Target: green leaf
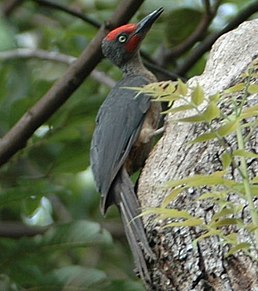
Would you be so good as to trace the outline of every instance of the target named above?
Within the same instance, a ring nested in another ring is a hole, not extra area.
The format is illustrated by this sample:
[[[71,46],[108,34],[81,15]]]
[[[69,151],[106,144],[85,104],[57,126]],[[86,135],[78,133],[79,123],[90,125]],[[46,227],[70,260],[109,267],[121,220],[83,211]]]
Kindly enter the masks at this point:
[[[11,49],[16,47],[16,43],[14,31],[12,31],[11,26],[11,25],[4,21],[4,17],[1,17],[0,22],[0,51],[10,50]]]
[[[147,215],[154,214],[159,215],[162,219],[169,218],[177,218],[192,219],[193,217],[186,211],[182,211],[174,209],[160,208],[150,208],[146,210],[140,215]]]
[[[166,196],[161,205],[161,207],[165,207],[164,208],[170,203],[175,200],[182,191],[188,188],[187,186],[185,187],[181,187],[174,189],[173,190],[171,193]]]
[[[168,47],[171,48],[178,45],[191,35],[195,30],[200,21],[202,16],[202,12],[199,11],[194,9],[188,8],[182,8],[178,9],[175,9],[170,12],[167,16],[166,21],[165,32],[166,42]],[[177,32],[175,33],[171,33],[172,31]]]
[[[192,141],[190,143],[194,144],[195,143],[205,142],[213,139],[216,138],[216,134],[213,132],[208,132],[210,133],[205,133],[200,135]]]
[[[205,122],[206,120],[204,116],[203,115],[203,114],[199,115],[194,115],[192,116],[179,119],[176,120],[176,122],[187,122],[192,123]]]
[[[106,230],[102,229],[98,223],[82,220],[71,223],[65,224],[53,229],[50,229],[44,236],[42,240],[41,245],[45,248],[51,248],[53,247],[58,249],[62,248],[66,248],[84,246],[94,246],[98,244],[110,244],[112,240],[111,236]]]
[[[203,115],[202,113],[204,119],[206,120],[204,121],[210,122],[214,119],[220,117],[220,110],[217,105],[216,102],[212,101],[208,104],[208,105],[206,109],[203,113]]]
[[[196,86],[191,94],[191,99],[192,103],[196,105],[197,106],[201,104],[202,104],[202,103],[204,99],[204,92],[202,88],[198,83],[197,86]]]
[[[258,154],[255,154],[255,153],[244,150],[243,150],[237,149],[239,150],[234,150],[232,154],[235,156],[238,156],[246,158],[258,158]]]
[[[249,94],[257,94],[258,92],[258,85],[256,84],[253,84],[249,85],[247,90]]]
[[[220,227],[232,225],[237,225],[241,223],[242,221],[240,219],[230,218],[222,218],[224,219],[220,219],[216,221],[211,224],[209,224],[210,228],[211,226],[214,227]]]
[[[245,87],[246,85],[243,83],[239,83],[225,90],[225,93],[230,94],[242,91]]]
[[[239,120],[237,119],[230,121],[226,123],[217,130],[218,134],[222,137],[226,136],[230,134],[236,130],[237,126],[239,126]]]
[[[0,193],[0,208],[3,207],[11,206],[13,204],[11,203],[19,202],[20,204],[24,201],[25,197],[28,200],[33,200],[31,201],[34,205],[34,200],[36,204],[38,204],[37,202],[43,195],[47,195],[51,190],[52,194],[55,190],[55,188],[53,185],[49,185],[48,181],[47,181],[43,179],[37,179],[35,180],[23,180],[25,181],[20,180],[18,186],[14,187],[7,188]]]
[[[253,224],[254,223],[248,223],[250,224],[245,224],[244,226],[249,233],[252,232],[253,232],[258,229],[258,226]]]
[[[194,243],[192,244],[196,244],[199,241],[203,239],[207,238],[211,236],[219,236],[221,235],[221,231],[219,230],[213,229],[209,231],[208,231],[200,236],[192,242]]]
[[[254,177],[251,181],[251,183],[255,184],[258,183],[258,176]]]
[[[175,113],[183,111],[186,111],[194,108],[194,106],[190,104],[185,104],[187,105],[176,106],[178,107],[173,107],[163,112],[164,113]]]
[[[186,96],[188,91],[188,88],[186,84],[180,79],[178,79],[177,88],[177,93],[182,96]]]
[[[205,193],[201,195],[201,196],[197,198],[197,200],[201,200],[212,199],[219,200],[217,199],[221,200],[225,200],[226,196],[227,196],[226,193],[227,192],[207,192],[209,193]]]
[[[220,110],[217,106],[215,102],[213,102],[213,101],[209,103],[207,107],[202,114],[192,116],[184,118],[178,120],[176,121],[183,122],[191,122],[189,123],[198,122],[210,122],[214,119],[220,117]]]
[[[217,103],[219,100],[221,96],[220,93],[216,93],[216,94],[209,97],[210,101],[215,102],[217,105]]]
[[[88,162],[87,160],[87,156],[85,153],[85,149],[82,144],[76,143],[76,142],[72,140],[71,142],[67,142],[60,152],[58,156],[54,162],[54,164],[52,167],[52,172],[56,174],[59,173],[76,173],[85,170],[86,166]]]
[[[243,184],[244,183],[239,183],[232,181],[231,180],[231,185],[226,185],[230,188],[228,189],[232,189],[232,190],[242,194],[245,196],[246,192],[245,193],[245,188]],[[250,188],[250,189],[252,193],[252,195],[257,196],[258,196],[258,185],[252,185],[251,183]]]
[[[255,105],[251,107],[246,109],[241,113],[239,119],[240,117],[240,121],[241,120],[255,116],[257,116],[258,114],[258,105]]]
[[[252,193],[252,195],[257,196],[258,196],[258,185],[252,185],[251,184],[250,189]]]
[[[249,243],[245,242],[241,243],[240,243],[235,246],[233,246],[225,256],[227,257],[236,253],[239,251],[243,251],[248,249],[252,246]]]
[[[224,182],[224,178],[223,177],[225,173],[224,171],[218,171],[208,175],[195,175],[185,178],[178,180],[173,181],[169,181],[166,185],[168,187],[175,187],[181,185],[186,185],[189,187],[193,187],[205,185],[212,185],[221,184]]]
[[[77,265],[70,265],[72,266],[67,266],[54,270],[51,275],[53,282],[54,283],[64,287],[66,289],[70,287],[71,288],[76,289],[87,288],[87,291],[90,287],[94,288],[93,286],[97,283],[102,281],[107,278],[107,275],[102,271],[95,269],[91,268],[87,268]],[[60,290],[62,289],[61,287]]]
[[[193,217],[193,218],[185,220],[180,222],[176,222],[170,223],[164,226],[164,228],[171,227],[192,227],[197,226],[204,225],[204,221],[203,223],[202,219],[196,218]]]
[[[213,216],[210,223],[208,224],[212,225],[217,222],[217,220],[221,219],[228,215],[232,215],[236,214],[236,209],[235,211],[234,207],[225,207],[217,213],[213,215]]]
[[[224,240],[225,239],[227,243],[234,244],[234,246],[237,242],[238,236],[236,233],[232,232],[233,233],[229,233],[229,234],[224,236]]]
[[[223,167],[223,170],[225,170],[230,166],[232,161],[232,156],[228,153],[226,152],[221,155],[221,159]]]

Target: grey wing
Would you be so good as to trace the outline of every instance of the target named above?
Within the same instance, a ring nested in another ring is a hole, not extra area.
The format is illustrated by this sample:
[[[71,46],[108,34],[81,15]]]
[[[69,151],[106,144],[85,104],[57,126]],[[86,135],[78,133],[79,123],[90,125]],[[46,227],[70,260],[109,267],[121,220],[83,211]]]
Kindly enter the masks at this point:
[[[126,85],[123,79],[116,85],[105,100],[99,111],[96,122],[97,122],[91,145],[91,165],[98,191],[102,193],[103,208],[105,211],[108,192],[115,177],[125,161],[130,151],[133,144],[137,138],[143,122],[145,114],[148,110],[150,106],[150,97],[142,94],[136,97],[135,97],[137,93],[133,90],[124,88],[125,87],[134,87],[146,85],[148,81],[141,77],[126,79]]]

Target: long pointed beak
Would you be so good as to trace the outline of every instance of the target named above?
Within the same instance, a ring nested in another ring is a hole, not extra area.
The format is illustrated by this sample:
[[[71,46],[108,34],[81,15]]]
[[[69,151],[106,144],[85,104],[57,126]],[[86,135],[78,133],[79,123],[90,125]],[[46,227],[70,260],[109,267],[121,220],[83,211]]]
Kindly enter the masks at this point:
[[[164,10],[163,8],[159,8],[148,15],[137,24],[137,27],[134,33],[135,34],[144,34],[150,29],[152,25],[158,18]]]

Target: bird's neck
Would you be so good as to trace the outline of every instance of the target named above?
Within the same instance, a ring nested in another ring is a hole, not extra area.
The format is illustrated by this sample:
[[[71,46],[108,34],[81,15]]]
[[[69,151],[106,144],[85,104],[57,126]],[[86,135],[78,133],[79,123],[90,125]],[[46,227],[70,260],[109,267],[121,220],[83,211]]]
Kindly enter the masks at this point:
[[[124,64],[123,65],[121,68],[124,76],[133,76],[137,75],[144,76],[151,81],[154,82],[156,81],[156,77],[143,65],[139,52],[137,52],[129,61]]]

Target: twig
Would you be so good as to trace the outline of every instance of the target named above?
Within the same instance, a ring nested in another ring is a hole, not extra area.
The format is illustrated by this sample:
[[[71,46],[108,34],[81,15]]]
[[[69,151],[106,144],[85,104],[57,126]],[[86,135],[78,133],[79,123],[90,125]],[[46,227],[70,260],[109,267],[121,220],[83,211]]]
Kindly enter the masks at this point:
[[[204,53],[208,51],[216,40],[222,35],[229,31],[234,29],[235,28],[250,17],[252,15],[258,11],[258,1],[255,1],[238,14],[238,15],[225,26],[225,28],[208,36],[205,40],[201,42],[199,46],[194,50],[193,51],[189,57],[185,59],[184,63],[176,70],[176,73],[183,76],[192,68],[197,61],[201,58]]]
[[[5,1],[5,3],[3,5],[2,9],[2,13],[5,17],[9,17],[16,8],[17,7],[22,4],[23,1],[24,3],[24,0],[7,0],[9,1]]]
[[[220,1],[216,1],[213,7],[211,8],[210,4],[210,0],[206,0],[204,1],[205,7],[205,12],[200,22],[196,28],[190,36],[181,43],[169,51],[165,51],[164,54],[162,64],[166,64],[170,62],[174,59],[182,55],[183,54],[193,46],[196,42],[201,40],[204,36],[207,31],[210,24],[214,17],[215,17]]]
[[[0,227],[0,237],[16,238],[17,239],[25,236],[29,237],[34,236],[39,234],[43,234],[48,228],[49,227],[32,226],[28,226],[23,224],[19,222],[1,222]]]
[[[94,38],[80,56],[68,69],[62,78],[54,83],[50,90],[28,111],[20,119],[0,141],[0,165],[5,164],[16,152],[25,147],[28,139],[33,135],[34,131],[51,117],[65,102],[71,95],[82,83],[100,61],[102,59],[101,44],[103,38],[106,34],[106,28],[102,27]],[[118,7],[108,23],[108,27],[113,28],[126,23],[134,14],[143,2],[143,0],[123,0]]]
[[[163,66],[157,65],[157,64],[144,61],[144,65],[150,70],[153,72],[158,73],[162,75],[162,80],[167,79],[165,80],[170,80],[174,81],[178,79],[179,78],[183,80],[185,79],[175,73],[170,72],[162,67]]]
[[[39,5],[49,7],[53,9],[59,10],[76,17],[82,20],[87,23],[88,23],[97,28],[99,28],[101,27],[101,23],[100,23],[94,19],[91,18],[80,12],[70,8],[68,8],[60,4],[55,3],[45,0],[33,0],[31,1],[35,2]]]
[[[100,28],[101,24],[95,20],[94,20],[83,14],[70,8],[68,8],[59,4],[53,3],[49,1],[43,0],[33,0],[31,1],[35,2],[40,5],[45,6],[59,10],[67,13],[71,15],[79,18],[97,28]],[[175,74],[171,73],[160,66],[161,65],[148,63],[145,62],[145,65],[151,70],[158,73],[162,74],[163,77],[167,79],[176,80],[179,76]],[[99,77],[103,80],[103,73],[99,72],[98,72],[94,78],[98,80],[97,78]],[[108,82],[108,83],[112,84],[109,82]]]
[[[50,201],[53,209],[53,211],[58,223],[67,223],[72,221],[73,220],[72,216],[60,199],[57,195],[51,195],[47,197]]]
[[[10,51],[6,51],[0,52],[0,60],[24,59],[36,58],[38,59],[64,63],[64,64],[71,65],[76,59],[75,57],[55,52],[50,52],[43,50],[38,50],[40,49],[34,50],[25,48],[21,48],[19,49],[12,50]],[[96,81],[107,86],[107,87],[111,88],[115,85],[115,81],[104,73],[95,69],[89,75]]]

